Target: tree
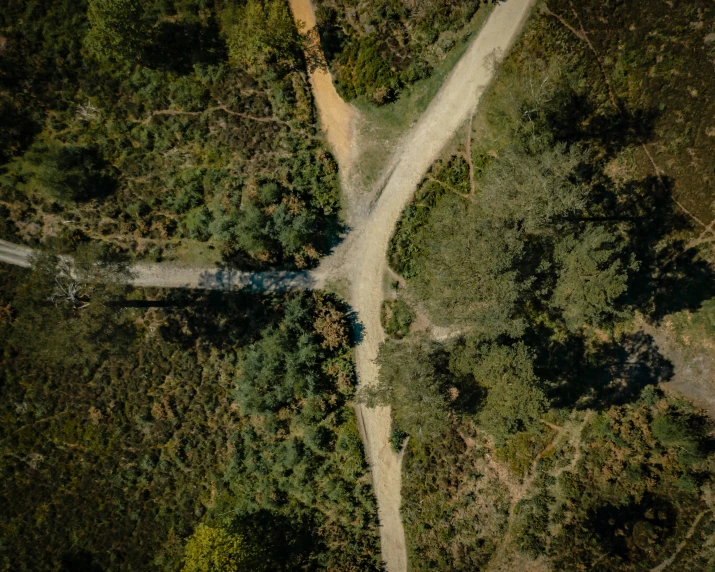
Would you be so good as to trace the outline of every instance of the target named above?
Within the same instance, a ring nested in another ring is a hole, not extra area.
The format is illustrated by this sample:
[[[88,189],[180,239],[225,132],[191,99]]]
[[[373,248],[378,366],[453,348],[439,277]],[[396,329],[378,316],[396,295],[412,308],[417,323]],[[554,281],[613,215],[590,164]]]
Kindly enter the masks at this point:
[[[229,532],[222,528],[218,528],[200,524],[186,543],[186,554],[183,572],[251,572],[265,569],[261,562],[261,552],[241,534]]]
[[[378,387],[372,391],[366,391],[362,396],[371,405],[391,405],[398,426],[419,440],[427,440],[443,433],[449,425],[449,415],[446,376],[437,369],[435,347],[416,343],[399,343],[388,341],[380,349],[378,360],[380,367],[380,379]]]
[[[637,268],[636,261],[625,253],[625,244],[621,242],[604,226],[594,226],[586,229],[583,233],[568,235],[556,245],[556,259],[560,269],[551,304],[563,311],[564,320],[570,329],[575,330],[585,325],[598,326],[617,317],[623,317],[628,314],[622,302],[622,296],[626,293],[629,272]]]
[[[243,7],[233,6],[223,11],[222,18],[222,26],[227,38],[230,59],[237,65],[254,74],[261,75],[270,69],[282,72],[293,68],[300,57],[302,44],[301,39],[286,2],[279,0],[249,0]]]
[[[142,4],[140,0],[89,0],[87,15],[91,27],[84,41],[85,46],[92,55],[99,59],[120,62],[127,62],[137,57],[146,38],[147,28],[143,20]]]
[[[541,381],[534,373],[532,359],[528,349],[522,342],[512,347],[493,344],[487,347],[473,365],[473,374],[476,381],[486,389],[486,397],[478,417],[480,423],[492,436],[498,445],[502,444],[507,437],[519,431],[525,430],[534,425],[547,409],[548,401],[541,387]]]
[[[512,145],[487,171],[480,185],[479,203],[488,215],[512,224],[517,224],[528,234],[548,232],[550,226],[569,217],[576,216],[584,210],[589,189],[579,181],[575,170],[587,157],[573,147],[567,151],[565,144],[558,144],[537,154],[526,153],[519,145]]]
[[[85,201],[94,198],[105,196],[112,192],[116,184],[109,167],[98,152],[91,148],[72,145],[64,145],[54,141],[45,142],[41,140],[34,143],[23,156],[10,163],[5,180],[28,194],[35,194],[64,203]]]
[[[17,344],[32,352],[34,357],[62,363],[89,362],[97,361],[103,353],[118,353],[134,339],[134,325],[124,319],[122,311],[113,303],[125,296],[127,287],[122,284],[129,278],[127,261],[119,252],[105,245],[81,244],[71,258],[50,254],[37,254],[32,261],[32,269],[21,286],[15,302],[18,312],[13,335]]]
[[[418,273],[414,280],[417,291],[424,300],[433,318],[439,323],[469,324],[473,331],[496,337],[504,333],[514,336],[520,335],[524,323],[517,317],[517,311],[529,289],[530,281],[521,279],[519,269],[525,246],[523,233],[517,229],[486,218],[482,210],[453,195],[447,195],[440,202],[423,234],[428,241],[425,247],[424,271]],[[454,220],[462,221],[455,229]]]

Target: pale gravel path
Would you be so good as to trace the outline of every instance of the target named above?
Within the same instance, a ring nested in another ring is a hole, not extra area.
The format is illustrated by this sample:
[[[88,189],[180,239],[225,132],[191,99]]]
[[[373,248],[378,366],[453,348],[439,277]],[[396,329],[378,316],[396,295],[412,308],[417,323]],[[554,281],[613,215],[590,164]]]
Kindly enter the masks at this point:
[[[505,53],[518,34],[534,0],[510,0],[495,8],[476,39],[458,63],[429,107],[405,139],[392,166],[392,171],[364,226],[352,242],[349,254],[345,258],[351,285],[351,303],[364,328],[364,338],[356,349],[356,366],[361,387],[377,383],[379,370],[375,360],[384,337],[380,322],[380,310],[383,297],[383,277],[386,267],[386,251],[397,221],[424,175],[459,128],[469,117],[494,74],[493,54]],[[394,453],[389,443],[390,425],[390,410],[387,406],[373,409],[363,408],[362,412],[369,443],[368,448],[381,525],[382,553],[390,572],[407,571],[407,555],[403,525],[400,513],[401,495],[401,456]]]
[[[535,0],[509,0],[495,8],[477,37],[460,60],[433,101],[418,122],[404,138],[389,167],[391,171],[381,192],[367,215],[330,257],[325,259],[317,270],[306,272],[270,272],[254,274],[228,270],[180,268],[144,264],[133,267],[134,284],[144,286],[202,288],[228,290],[243,286],[256,289],[320,288],[329,280],[344,275],[350,282],[350,302],[363,327],[363,338],[356,349],[356,365],[360,387],[377,384],[379,369],[375,362],[380,344],[384,341],[380,318],[387,247],[397,221],[424,175],[456,132],[473,111],[494,74],[494,57],[505,53],[517,36]],[[407,571],[407,552],[400,510],[401,498],[401,456],[393,452],[389,442],[391,424],[390,407],[367,408],[360,405],[367,457],[370,462],[380,521],[382,556],[390,572]],[[0,241],[0,260],[12,263],[27,259],[27,255],[7,243]],[[335,131],[330,128],[331,114],[322,115],[325,108],[316,92],[316,102],[329,143]],[[305,15],[305,5],[309,0],[290,0],[295,13]],[[338,145],[335,150],[338,160],[352,161],[352,157],[341,156]],[[351,134],[339,129],[343,141]],[[343,127],[347,124],[338,118]]]
[[[255,291],[282,291],[306,289],[322,289],[325,284],[325,273],[319,269],[311,271],[280,271],[250,272],[216,268],[203,268],[181,267],[159,264],[140,263],[130,266],[129,271],[130,278],[127,283],[140,287],[177,288],[217,290],[228,291],[241,289]],[[0,261],[23,267],[30,267],[33,250],[28,247],[0,240]]]

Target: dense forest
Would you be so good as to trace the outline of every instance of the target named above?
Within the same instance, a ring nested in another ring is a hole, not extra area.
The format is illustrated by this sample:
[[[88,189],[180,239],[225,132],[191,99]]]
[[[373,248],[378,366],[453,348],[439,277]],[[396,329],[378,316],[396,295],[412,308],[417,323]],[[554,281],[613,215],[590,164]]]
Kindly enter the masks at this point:
[[[379,551],[375,503],[354,414],[348,404],[354,384],[349,325],[340,302],[322,293],[267,297],[131,290],[116,285],[96,286],[96,272],[120,272],[125,262],[117,253],[88,244],[78,248],[77,270],[69,277],[50,255],[37,260],[32,270],[4,268],[0,288],[0,336],[4,341],[0,369],[0,504],[0,567],[4,570],[209,570],[210,563],[223,562],[221,570],[379,570]]]
[[[142,1],[136,0],[60,0],[42,1],[8,0],[0,10],[0,209],[19,239],[31,245],[51,236],[83,235],[91,239],[115,244],[138,256],[152,260],[205,258],[248,267],[282,266],[305,267],[313,265],[340,230],[337,165],[319,138],[299,35],[285,0],[234,2],[199,0]]]
[[[443,59],[455,45],[470,34],[468,26],[475,13],[486,3],[482,0],[428,0],[424,1],[382,0],[316,0],[316,16],[324,50],[338,89],[343,97],[349,100],[359,97],[367,102],[380,105],[394,101],[405,87],[429,76],[434,65]]]
[[[660,387],[679,373],[648,333],[677,325],[679,340],[689,340],[713,331],[712,299],[715,295],[712,243],[705,228],[712,222],[714,145],[710,125],[715,89],[710,68],[701,64],[715,57],[713,5],[706,2],[657,6],[645,1],[575,3],[555,0],[541,3],[466,130],[430,170],[401,219],[390,244],[389,265],[403,278],[382,315],[389,338],[380,351],[380,387],[364,395],[366,401],[393,405],[393,444],[398,451],[408,435],[403,471],[403,512],[412,569],[425,570],[526,569],[531,563],[557,570],[648,570],[674,555],[679,570],[706,570],[715,566],[712,488],[715,471],[714,425],[704,412]],[[425,322],[448,328],[453,337],[441,342],[430,340]]]

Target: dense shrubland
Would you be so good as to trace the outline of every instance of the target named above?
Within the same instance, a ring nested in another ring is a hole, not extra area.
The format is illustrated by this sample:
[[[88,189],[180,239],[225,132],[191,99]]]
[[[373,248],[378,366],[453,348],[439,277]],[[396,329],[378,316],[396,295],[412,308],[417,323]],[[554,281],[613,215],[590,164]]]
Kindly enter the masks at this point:
[[[3,508],[0,518],[0,567],[10,570],[180,570],[205,570],[207,562],[217,562],[224,571],[255,558],[268,570],[320,569],[375,570],[379,553],[375,506],[354,413],[348,405],[354,382],[348,323],[339,301],[321,293],[276,297],[131,291],[120,286],[85,283],[86,274],[121,269],[124,262],[115,252],[84,246],[78,249],[87,261],[85,274],[63,275],[49,254],[36,262],[34,270],[4,269],[0,305],[0,332],[4,348],[0,364],[0,496]]]
[[[480,0],[433,0],[425,1],[383,0],[316,0],[316,16],[324,50],[339,91],[347,99],[359,98],[372,103],[383,104],[395,100],[403,88],[430,75],[433,66],[445,56],[465,34],[465,28],[484,1]]]
[[[285,0],[250,0],[244,3],[179,0],[167,2],[53,0],[49,2],[6,2],[0,10],[0,76],[5,87],[0,95],[2,149],[0,159],[0,197],[20,239],[33,245],[49,236],[81,233],[94,240],[112,243],[141,256],[156,259],[182,256],[202,242],[232,264],[260,267],[269,265],[310,266],[325,249],[338,229],[339,194],[336,164],[319,139],[298,33]]]
[[[410,435],[405,461],[403,512],[414,569],[474,570],[490,564],[501,569],[521,569],[536,558],[558,569],[648,570],[674,554],[688,532],[693,535],[680,558],[701,570],[713,565],[713,552],[700,548],[712,530],[713,425],[692,406],[655,388],[673,377],[673,366],[637,324],[644,321],[655,327],[668,315],[680,311],[702,336],[707,315],[687,317],[715,294],[707,241],[694,241],[712,217],[706,195],[694,180],[710,181],[705,162],[714,145],[693,132],[682,132],[682,145],[691,145],[691,159],[684,159],[670,142],[672,124],[708,122],[704,111],[696,112],[682,86],[647,42],[639,47],[603,23],[628,20],[635,37],[656,28],[660,44],[671,46],[685,27],[689,30],[674,53],[701,95],[714,88],[688,49],[709,50],[704,33],[715,17],[710,5],[672,7],[657,17],[644,2],[632,0],[612,9],[602,3],[548,2],[549,10],[539,10],[475,115],[469,145],[458,146],[432,167],[399,222],[389,250],[389,265],[407,281],[406,299],[417,299],[436,325],[455,327],[461,335],[439,344],[414,333],[402,340],[388,340],[380,350],[381,379],[378,388],[364,395],[371,402],[392,404],[395,429]],[[635,91],[656,79],[673,89],[667,109],[654,110],[648,94]],[[594,62],[593,49],[558,20],[573,21],[578,13],[585,28],[601,61]],[[625,63],[618,54],[625,41],[633,57]],[[663,169],[655,174],[649,155]]]

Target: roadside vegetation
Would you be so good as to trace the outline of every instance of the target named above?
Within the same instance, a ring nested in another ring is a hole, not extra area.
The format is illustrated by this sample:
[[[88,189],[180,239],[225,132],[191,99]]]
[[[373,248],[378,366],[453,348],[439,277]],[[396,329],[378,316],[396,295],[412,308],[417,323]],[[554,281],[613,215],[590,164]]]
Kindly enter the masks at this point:
[[[480,0],[427,1],[418,3],[395,0],[317,0],[316,16],[324,50],[339,92],[346,100],[359,99],[379,105],[389,103],[397,99],[404,88],[430,76],[435,66],[469,33],[468,26],[474,16],[485,4]]]
[[[440,344],[418,333],[384,343],[380,352],[381,384],[363,396],[370,403],[391,404],[400,443],[409,435],[404,463],[403,512],[412,568],[430,570],[514,569],[535,561],[558,569],[648,570],[671,557],[679,569],[707,569],[715,560],[703,538],[712,538],[713,424],[700,409],[660,389],[679,373],[661,353],[651,333],[669,323],[669,335],[693,355],[710,344],[713,289],[712,178],[715,142],[708,134],[715,83],[700,61],[713,59],[715,13],[708,3],[656,7],[639,0],[618,3],[543,1],[476,112],[472,123],[428,173],[397,227],[387,256],[392,269],[406,279],[406,300],[417,299],[435,325],[456,328],[462,335]]]
[[[0,335],[4,341],[0,369],[0,503],[0,568],[7,570],[244,570],[250,564],[250,570],[378,570],[380,553],[375,503],[353,409],[349,405],[355,384],[348,324],[341,301],[322,293],[281,296],[150,291],[96,283],[96,272],[120,272],[125,262],[113,251],[87,244],[77,249],[80,270],[69,276],[50,254],[37,260],[32,270],[4,268],[0,289]]]
[[[196,250],[212,260],[250,268],[273,266],[309,267],[327,250],[340,228],[337,165],[319,137],[299,35],[285,0],[250,0],[241,3],[183,0],[140,2],[135,0],[26,2],[10,0],[0,10],[0,76],[5,87],[0,94],[0,201],[4,217],[22,241],[33,246],[52,236],[83,235],[93,240],[114,244],[143,259],[189,259]]]

